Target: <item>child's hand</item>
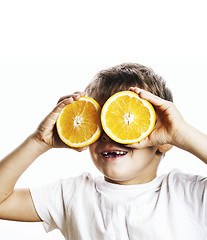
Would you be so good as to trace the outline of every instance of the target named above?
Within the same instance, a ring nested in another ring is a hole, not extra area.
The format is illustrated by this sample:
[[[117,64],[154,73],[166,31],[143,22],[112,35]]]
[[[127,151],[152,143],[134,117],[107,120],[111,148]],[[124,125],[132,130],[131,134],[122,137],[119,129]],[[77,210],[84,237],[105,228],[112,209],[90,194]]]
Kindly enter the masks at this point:
[[[59,114],[65,106],[79,100],[81,96],[85,96],[85,93],[77,92],[75,93],[67,96],[61,97],[56,106],[51,113],[48,114],[48,115],[41,123],[34,134],[35,139],[49,149],[52,148],[71,148],[62,141],[59,137],[57,132],[56,125],[56,121]],[[77,151],[81,151],[86,149],[86,147],[82,148],[72,148],[76,150]]]
[[[150,146],[157,146],[165,144],[176,145],[177,145],[179,130],[180,129],[186,124],[183,118],[173,103],[160,98],[146,91],[136,87],[132,88],[130,88],[130,91],[132,91],[138,94],[141,98],[145,99],[151,103],[152,103],[155,109],[156,115],[156,123],[154,128],[150,135],[139,143],[131,144],[130,143],[130,147],[142,148]]]

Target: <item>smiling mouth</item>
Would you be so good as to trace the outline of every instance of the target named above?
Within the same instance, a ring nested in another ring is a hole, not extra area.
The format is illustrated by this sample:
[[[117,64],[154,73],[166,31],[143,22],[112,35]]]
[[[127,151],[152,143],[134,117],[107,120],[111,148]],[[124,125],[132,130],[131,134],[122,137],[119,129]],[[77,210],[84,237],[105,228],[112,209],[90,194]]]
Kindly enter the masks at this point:
[[[105,158],[114,158],[121,157],[127,154],[127,151],[105,151],[100,154]]]

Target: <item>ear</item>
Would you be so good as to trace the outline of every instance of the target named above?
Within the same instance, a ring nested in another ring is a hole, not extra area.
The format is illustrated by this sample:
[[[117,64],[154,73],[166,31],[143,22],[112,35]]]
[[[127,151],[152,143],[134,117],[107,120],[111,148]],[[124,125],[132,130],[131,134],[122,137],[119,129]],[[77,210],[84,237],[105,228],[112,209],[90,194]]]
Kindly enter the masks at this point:
[[[160,153],[165,153],[170,150],[173,146],[169,144],[161,144],[163,145],[159,145],[158,150]]]

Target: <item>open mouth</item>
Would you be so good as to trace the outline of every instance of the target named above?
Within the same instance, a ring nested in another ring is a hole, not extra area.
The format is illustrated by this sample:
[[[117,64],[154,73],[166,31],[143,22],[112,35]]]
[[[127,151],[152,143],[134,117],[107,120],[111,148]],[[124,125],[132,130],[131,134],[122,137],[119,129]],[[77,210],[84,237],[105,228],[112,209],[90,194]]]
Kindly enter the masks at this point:
[[[105,151],[100,154],[105,158],[112,158],[121,157],[127,154],[127,151]]]

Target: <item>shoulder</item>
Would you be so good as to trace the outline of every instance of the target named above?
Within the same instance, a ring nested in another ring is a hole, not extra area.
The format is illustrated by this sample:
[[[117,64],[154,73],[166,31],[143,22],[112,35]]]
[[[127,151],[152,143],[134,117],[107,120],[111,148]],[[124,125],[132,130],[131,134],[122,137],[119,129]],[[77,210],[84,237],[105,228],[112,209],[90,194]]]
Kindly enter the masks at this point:
[[[59,184],[63,187],[61,188],[68,188],[69,185],[73,187],[74,188],[75,188],[88,185],[93,185],[95,181],[93,176],[89,173],[85,172],[78,176],[74,177],[64,178],[59,180]]]
[[[60,187],[63,194],[62,195],[66,198],[68,198],[68,196],[74,197],[78,195],[82,195],[91,193],[95,191],[96,193],[96,182],[98,178],[95,177],[95,178],[89,173],[86,172],[76,177],[62,179],[59,181]]]
[[[163,179],[163,184],[166,185],[166,188],[171,197],[173,196],[177,198],[182,202],[188,203],[190,206],[191,204],[195,206],[195,204],[200,205],[205,204],[206,201],[204,201],[207,197],[207,177],[196,175],[181,172],[180,170],[175,169],[170,172],[170,173],[165,175]]]
[[[192,217],[192,219],[201,224],[206,226],[207,206],[207,177],[197,175],[182,173],[183,172],[177,170],[173,170],[172,172],[168,174],[168,179],[169,193],[171,200],[172,198],[174,202],[178,201],[182,208],[186,210],[186,214],[187,214]]]
[[[175,185],[174,186],[174,187],[181,188],[185,189],[188,188],[192,190],[194,190],[191,188],[200,187],[198,188],[206,187],[207,183],[207,177],[196,175],[190,174],[188,173],[184,173],[177,169],[173,169],[170,173],[165,176],[165,177],[169,184]]]
[[[67,203],[70,202],[73,197],[76,193],[78,191],[83,191],[94,184],[94,180],[90,173],[84,173],[80,175],[75,177],[62,178],[52,183],[50,183],[46,185],[30,188],[30,191],[32,195],[32,197],[35,201],[37,199],[39,202],[42,198],[42,201],[49,202],[50,200],[53,201],[56,199],[56,201],[62,202],[63,201]]]

